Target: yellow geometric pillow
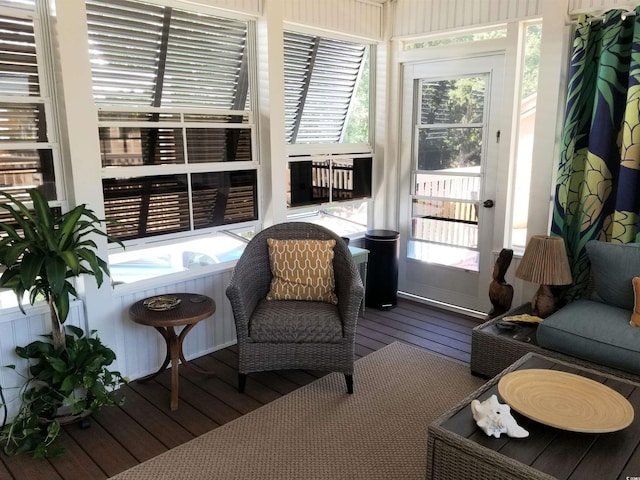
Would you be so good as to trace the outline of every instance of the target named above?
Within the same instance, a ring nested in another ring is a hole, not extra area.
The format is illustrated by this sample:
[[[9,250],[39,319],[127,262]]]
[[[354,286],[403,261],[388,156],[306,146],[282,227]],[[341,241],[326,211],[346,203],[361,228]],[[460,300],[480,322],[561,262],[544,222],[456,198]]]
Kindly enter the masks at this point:
[[[333,263],[335,240],[280,240],[268,238],[270,265],[273,277],[271,282],[267,300],[297,300],[320,301],[328,303],[337,304],[338,300],[335,294],[335,281],[333,267]]]
[[[633,326],[640,327],[640,277],[634,277],[632,280],[633,289],[634,293],[634,307],[631,318],[630,323]]]

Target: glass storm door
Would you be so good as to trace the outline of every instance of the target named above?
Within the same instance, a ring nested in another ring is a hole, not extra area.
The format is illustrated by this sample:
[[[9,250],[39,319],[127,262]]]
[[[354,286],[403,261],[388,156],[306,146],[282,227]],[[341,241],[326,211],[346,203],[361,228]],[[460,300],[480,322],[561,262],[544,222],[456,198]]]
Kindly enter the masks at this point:
[[[453,61],[439,61],[405,66],[403,82],[403,116],[401,158],[401,192],[408,192],[400,198],[401,252],[398,289],[430,300],[473,310],[486,311],[490,308],[487,292],[492,270],[491,250],[494,218],[493,213],[499,132],[495,116],[502,72],[503,56],[494,55]]]

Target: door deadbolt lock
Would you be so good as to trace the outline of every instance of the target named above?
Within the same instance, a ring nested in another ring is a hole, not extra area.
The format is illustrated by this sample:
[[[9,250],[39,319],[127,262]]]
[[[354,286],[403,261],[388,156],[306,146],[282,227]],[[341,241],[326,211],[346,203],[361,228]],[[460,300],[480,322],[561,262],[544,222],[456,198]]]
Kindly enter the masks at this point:
[[[490,199],[483,201],[483,207],[488,208],[492,208],[494,205],[494,201]]]

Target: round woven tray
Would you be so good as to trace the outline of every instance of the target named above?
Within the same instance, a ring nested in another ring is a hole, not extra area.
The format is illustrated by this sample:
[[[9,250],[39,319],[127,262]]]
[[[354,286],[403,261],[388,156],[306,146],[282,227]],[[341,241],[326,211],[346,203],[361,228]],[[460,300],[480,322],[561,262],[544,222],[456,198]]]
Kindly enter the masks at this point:
[[[499,379],[498,390],[503,400],[514,410],[540,423],[557,428],[576,432],[595,433],[613,432],[629,426],[634,419],[634,411],[627,399],[612,389],[602,384],[581,376],[565,372],[543,369],[528,369],[510,372]]]

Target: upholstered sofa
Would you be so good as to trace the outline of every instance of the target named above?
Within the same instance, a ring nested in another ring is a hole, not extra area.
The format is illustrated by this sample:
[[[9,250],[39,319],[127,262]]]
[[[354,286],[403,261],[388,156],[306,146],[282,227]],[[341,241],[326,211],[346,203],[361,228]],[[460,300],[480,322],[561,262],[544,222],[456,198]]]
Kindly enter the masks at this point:
[[[594,241],[589,241],[586,246],[591,266],[593,289],[588,297],[571,302],[548,317],[538,326],[536,337],[540,347],[633,374],[640,375],[640,326],[632,326],[630,322],[635,305],[634,290],[632,279],[640,276],[640,244],[617,244]]]

